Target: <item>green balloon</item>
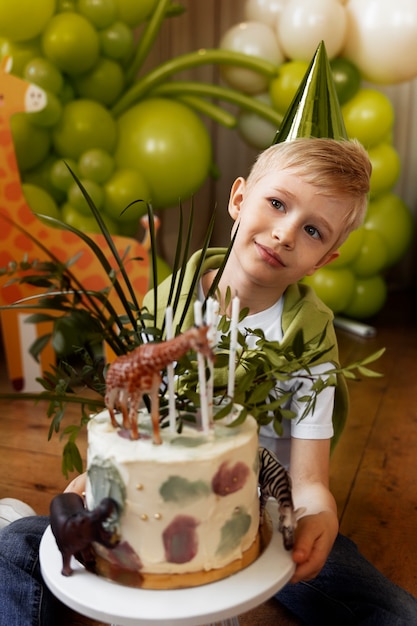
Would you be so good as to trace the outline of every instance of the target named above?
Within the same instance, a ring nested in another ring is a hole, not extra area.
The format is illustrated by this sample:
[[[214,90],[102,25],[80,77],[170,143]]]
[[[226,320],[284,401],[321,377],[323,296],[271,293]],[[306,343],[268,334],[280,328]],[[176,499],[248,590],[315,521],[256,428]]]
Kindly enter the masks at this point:
[[[411,246],[413,235],[413,221],[411,213],[404,201],[394,193],[387,193],[376,197],[371,200],[369,204],[364,227],[378,233],[384,241],[387,252],[387,261],[385,267],[389,267],[400,261]]]
[[[334,81],[340,105],[344,104],[350,100],[356,94],[360,87],[362,79],[361,75],[357,67],[348,59],[340,57],[336,57],[330,61],[330,66]]]
[[[387,288],[384,280],[380,274],[374,276],[357,280],[354,289],[354,294],[350,302],[343,312],[346,316],[359,319],[366,319],[371,317],[378,313],[383,307],[385,303],[387,294]]]
[[[331,267],[334,268],[345,267],[352,263],[359,254],[363,241],[365,232],[363,227],[360,228],[350,233],[346,241],[340,246],[339,250],[340,254],[338,258],[331,262]]]
[[[303,282],[313,287],[318,297],[335,313],[343,312],[346,307],[353,296],[355,283],[355,277],[353,273],[350,269],[344,268],[338,270],[327,267],[323,267],[310,276],[303,278]]]
[[[368,229],[365,233],[360,251],[356,259],[351,265],[352,270],[357,276],[364,277],[369,277],[383,270],[387,266],[388,254],[387,247],[384,240],[377,231]]]
[[[36,126],[30,122],[30,118],[29,114],[23,113],[17,113],[11,117],[11,126],[16,155],[20,171],[24,172],[38,166],[46,158],[50,151],[51,139],[50,134],[47,128]]]

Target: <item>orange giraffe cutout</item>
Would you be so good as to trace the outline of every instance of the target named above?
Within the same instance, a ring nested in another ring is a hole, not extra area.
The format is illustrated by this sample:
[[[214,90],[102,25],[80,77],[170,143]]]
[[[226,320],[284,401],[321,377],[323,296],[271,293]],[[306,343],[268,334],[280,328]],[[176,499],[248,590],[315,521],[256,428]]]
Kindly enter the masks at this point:
[[[0,64],[0,267],[6,267],[11,262],[20,262],[26,257],[28,261],[49,259],[45,253],[26,235],[19,230],[10,220],[18,224],[63,262],[79,255],[78,259],[72,268],[78,279],[86,289],[100,290],[109,285],[110,280],[88,246],[73,233],[47,226],[33,214],[23,194],[10,124],[10,117],[17,112],[34,112],[42,109],[46,103],[46,95],[43,90],[10,73],[12,60],[5,56]],[[21,313],[15,310],[2,309],[0,316],[9,379],[15,390],[22,391],[28,386],[24,376],[24,360],[29,347],[21,338]],[[126,257],[125,267],[139,303],[148,289],[149,273],[148,249],[133,238],[114,236],[113,241],[121,258]],[[8,277],[0,277],[0,305],[9,305],[38,293],[32,286],[15,284],[7,285]],[[45,349],[42,353],[39,373],[32,378],[39,376],[56,360],[52,348]],[[110,263],[117,267],[103,234],[89,235],[105,253]],[[119,301],[111,292],[110,299],[114,307],[121,314]],[[36,328],[37,337],[43,335],[46,330],[39,324]],[[33,366],[36,370],[36,363],[33,359]],[[107,349],[107,359],[111,357]],[[27,313],[31,313],[29,305]]]

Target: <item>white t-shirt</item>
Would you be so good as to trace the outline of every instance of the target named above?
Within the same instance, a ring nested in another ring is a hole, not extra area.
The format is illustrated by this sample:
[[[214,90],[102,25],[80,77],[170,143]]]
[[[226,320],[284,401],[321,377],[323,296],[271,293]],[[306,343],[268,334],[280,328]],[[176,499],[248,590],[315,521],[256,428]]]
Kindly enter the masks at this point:
[[[313,411],[310,412],[302,419],[296,417],[291,420],[283,419],[283,434],[280,438],[275,432],[272,425],[262,426],[260,430],[260,444],[274,451],[283,464],[289,465],[289,445],[291,437],[302,439],[330,439],[333,435],[333,426],[332,419],[334,403],[334,387],[330,386],[321,391]],[[282,322],[282,315],[285,294],[271,307],[258,313],[246,316],[243,321],[238,324],[238,330],[245,335],[245,328],[254,330],[258,329],[263,330],[266,340],[281,342],[283,337]],[[277,382],[277,386],[284,391],[291,391],[301,385],[294,394],[286,407],[301,416],[306,403],[299,403],[297,399],[311,392],[311,380],[296,376],[290,380]],[[310,368],[310,374],[317,375],[332,368],[330,363],[323,363]],[[255,349],[257,338],[250,334],[245,337],[248,347]],[[204,300],[201,290],[198,297]]]
[[[333,434],[332,418],[334,402],[334,387],[328,387],[319,394],[319,399],[313,412],[309,412],[302,420],[296,417],[291,420],[283,420],[283,426],[287,426],[285,435],[305,439],[329,439]],[[283,300],[284,296],[271,307],[263,311],[246,317],[238,324],[239,331],[245,334],[245,328],[252,329],[261,329],[268,341],[276,341],[281,342],[283,337],[282,321]],[[290,380],[277,383],[280,389],[287,391],[294,390],[301,382],[301,387],[293,396],[288,408],[301,415],[306,404],[299,404],[297,399],[309,393],[311,386],[310,380],[296,377]],[[331,368],[331,363],[324,363],[310,368],[311,374],[319,374]],[[249,334],[246,339],[247,345],[251,348],[255,348],[257,338]],[[264,434],[277,437],[271,424],[262,428]]]

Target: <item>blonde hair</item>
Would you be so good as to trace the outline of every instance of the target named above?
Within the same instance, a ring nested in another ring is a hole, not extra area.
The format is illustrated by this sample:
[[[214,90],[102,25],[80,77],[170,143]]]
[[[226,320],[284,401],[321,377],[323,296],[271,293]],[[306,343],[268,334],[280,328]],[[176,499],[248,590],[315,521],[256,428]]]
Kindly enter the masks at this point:
[[[247,179],[248,190],[265,175],[274,169],[296,172],[303,180],[316,187],[322,195],[337,197],[347,203],[347,211],[345,219],[345,227],[337,242],[337,247],[345,240],[351,231],[359,227],[364,220],[368,202],[368,197],[372,167],[367,152],[357,140],[338,140],[322,138],[299,138],[291,141],[275,144],[260,153],[251,170]]]

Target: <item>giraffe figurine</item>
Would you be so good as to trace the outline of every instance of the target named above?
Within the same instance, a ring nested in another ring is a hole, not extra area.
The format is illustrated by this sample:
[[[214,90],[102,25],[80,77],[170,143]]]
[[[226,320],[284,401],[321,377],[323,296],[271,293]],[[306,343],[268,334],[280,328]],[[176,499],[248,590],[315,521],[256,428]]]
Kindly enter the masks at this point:
[[[47,96],[41,89],[10,73],[12,60],[5,56],[0,63],[0,267],[7,267],[10,262],[18,262],[24,259],[44,261],[50,259],[34,242],[39,242],[63,262],[72,258],[79,258],[72,268],[85,289],[101,290],[111,285],[111,280],[99,263],[86,243],[73,233],[48,226],[31,211],[23,193],[10,124],[10,117],[17,112],[33,112],[45,106]],[[2,308],[0,312],[0,319],[4,342],[8,375],[13,388],[18,391],[27,390],[24,368],[25,352],[28,346],[22,338],[25,325],[21,323],[22,311]],[[148,250],[134,238],[114,236],[113,242],[121,258],[125,258],[125,267],[139,303],[148,289],[149,275],[149,263]],[[16,283],[7,284],[8,278],[3,276],[0,280],[0,306],[9,307],[18,301],[41,292],[33,287]],[[102,234],[89,235],[103,251],[116,271],[118,267]],[[55,362],[55,356],[51,348],[42,352],[39,376]],[[110,300],[118,313],[122,313],[119,301],[111,291]],[[35,326],[35,332],[38,336],[45,332],[45,322]],[[25,229],[35,240],[24,234],[15,224]],[[115,357],[106,349],[107,359]],[[29,304],[26,313],[31,313]]]
[[[106,386],[105,403],[110,415],[112,424],[115,429],[119,426],[115,416],[115,407],[120,408],[123,418],[123,428],[131,431],[131,439],[139,439],[138,420],[137,414],[142,397],[144,393],[149,393],[151,400],[151,414],[153,433],[153,442],[158,445],[162,443],[159,427],[159,390],[161,383],[161,371],[169,364],[173,362],[190,350],[194,350],[201,353],[207,358],[213,361],[214,357],[207,334],[210,326],[204,325],[199,327],[195,326],[172,339],[162,342],[143,343],[131,352],[115,359],[108,369],[106,376]]]

